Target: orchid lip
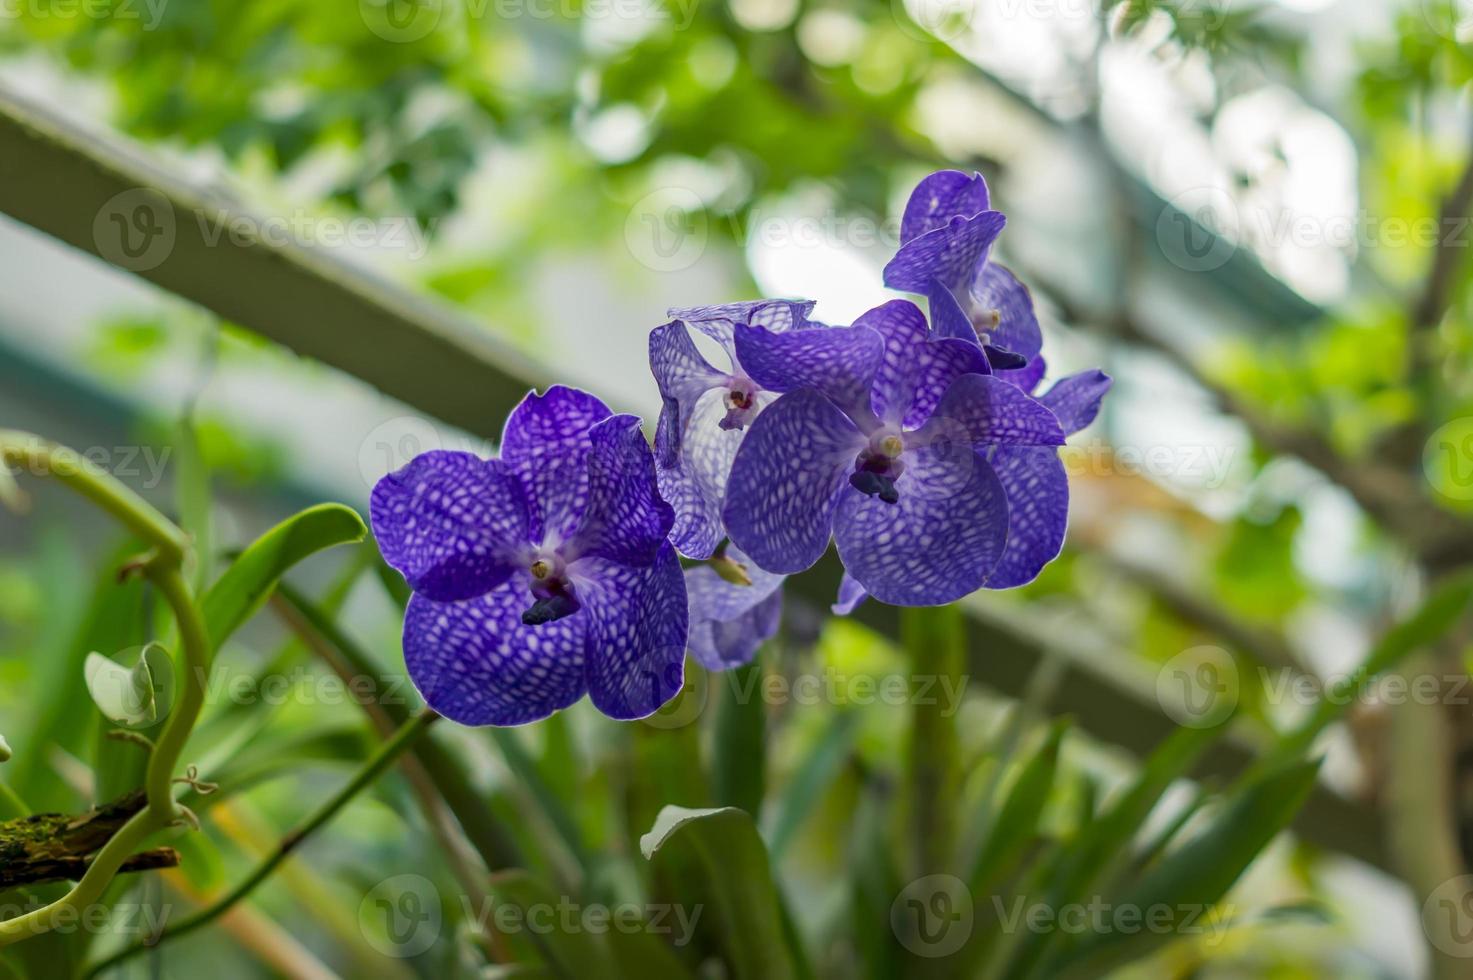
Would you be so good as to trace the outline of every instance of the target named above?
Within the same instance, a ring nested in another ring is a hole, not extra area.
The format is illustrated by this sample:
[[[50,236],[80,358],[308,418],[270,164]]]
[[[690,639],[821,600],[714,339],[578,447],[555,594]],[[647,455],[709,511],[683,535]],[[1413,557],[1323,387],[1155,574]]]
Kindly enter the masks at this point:
[[[855,471],[849,475],[849,483],[854,489],[890,504],[898,503],[900,497],[895,483],[906,468],[901,456],[905,448],[905,442],[900,433],[891,428],[884,428],[872,435],[866,448],[860,452],[855,461]]]
[[[751,422],[757,408],[757,386],[745,377],[734,377],[729,380],[723,399],[727,412],[718,424],[722,430],[740,430]]]
[[[523,625],[535,626],[565,618],[578,611],[581,607],[572,583],[567,576],[565,564],[559,554],[538,554],[527,567],[532,580],[530,590],[534,598],[532,605],[521,614]]]

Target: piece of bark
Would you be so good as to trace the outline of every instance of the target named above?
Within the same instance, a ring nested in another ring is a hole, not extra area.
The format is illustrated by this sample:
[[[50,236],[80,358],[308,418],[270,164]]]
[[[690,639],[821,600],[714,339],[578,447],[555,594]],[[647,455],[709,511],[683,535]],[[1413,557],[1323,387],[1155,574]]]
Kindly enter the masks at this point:
[[[94,854],[134,815],[146,805],[145,795],[140,789],[78,815],[41,813],[0,823],[0,891],[26,884],[58,880],[74,880],[81,877]],[[171,848],[159,848],[133,855],[123,864],[121,871],[126,872],[178,866],[180,854]]]

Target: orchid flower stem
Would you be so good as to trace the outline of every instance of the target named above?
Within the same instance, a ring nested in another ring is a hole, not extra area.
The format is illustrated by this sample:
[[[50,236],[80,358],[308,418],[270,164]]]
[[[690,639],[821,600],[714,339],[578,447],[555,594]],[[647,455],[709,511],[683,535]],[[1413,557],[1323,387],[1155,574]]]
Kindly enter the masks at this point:
[[[179,815],[173,795],[173,774],[205,701],[209,664],[209,641],[206,627],[178,563],[152,568],[147,573],[172,609],[178,625],[183,661],[183,683],[164,730],[158,738],[150,756],[145,783],[150,812],[166,826]]]
[[[113,516],[156,550],[158,560],[165,564],[180,565],[189,546],[187,535],[134,492],[80,453],[32,434],[14,430],[0,429],[0,464],[40,476],[49,476],[65,484]]]
[[[336,793],[317,807],[297,829],[284,836],[275,849],[256,869],[229,892],[205,908],[179,921],[141,943],[128,946],[90,965],[83,973],[84,978],[93,976],[141,952],[210,924],[252,893],[309,836],[328,822],[350,801],[371,784],[407,750],[439,715],[431,709],[425,708],[401,726],[364,764],[355,776]]]
[[[151,752],[145,782],[148,803],[103,846],[72,890],[55,902],[0,923],[0,948],[45,932],[99,900],[120,868],[146,838],[184,816],[173,795],[172,776],[204,702],[210,646],[199,608],[180,570],[189,549],[189,537],[147,502],[80,453],[28,433],[0,429],[0,482],[10,482],[12,466],[39,476],[53,477],[88,499],[139,536],[150,549],[133,567],[151,580],[170,605],[180,632],[183,665],[179,673],[184,679],[164,732]]]
[[[964,634],[960,610],[950,606],[937,608],[902,608],[902,639],[911,659],[912,727],[908,769],[914,873],[921,876],[945,871],[952,864],[956,834],[960,754],[954,711],[957,706],[948,704],[935,692],[945,690],[960,691],[964,656]]]

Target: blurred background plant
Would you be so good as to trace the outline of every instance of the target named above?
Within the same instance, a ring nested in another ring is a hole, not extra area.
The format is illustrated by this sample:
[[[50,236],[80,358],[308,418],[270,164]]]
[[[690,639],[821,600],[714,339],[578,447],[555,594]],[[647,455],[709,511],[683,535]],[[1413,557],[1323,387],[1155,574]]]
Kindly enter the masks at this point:
[[[76,445],[192,532],[203,585],[264,529],[309,502],[339,499],[361,508],[374,479],[423,448],[486,448],[509,404],[549,369],[649,418],[657,407],[643,340],[667,307],[779,294],[817,299],[820,319],[843,323],[885,297],[878,271],[894,249],[900,205],[918,176],[944,165],[982,170],[1010,221],[1001,250],[1038,300],[1051,376],[1102,363],[1118,382],[1103,414],[1069,454],[1075,498],[1067,552],[1031,587],[969,601],[960,617],[833,619],[820,575],[754,669],[692,678],[683,699],[651,722],[616,726],[583,706],[522,731],[433,731],[411,762],[354,800],[227,915],[111,969],[174,976],[472,975],[500,960],[499,974],[694,973],[719,961],[731,975],[1246,976],[1463,976],[1472,951],[1470,733],[1460,566],[1473,559],[1473,380],[1467,252],[1473,183],[1473,21],[1463,0],[1035,0],[826,3],[807,0],[364,0],[354,5],[205,0],[14,0],[0,5],[0,212],[0,293],[0,404],[6,423]],[[34,978],[95,963],[229,892],[414,709],[397,646],[399,588],[365,545],[306,561],[271,605],[222,648],[189,760],[222,788],[199,808],[203,831],[169,837],[180,867],[120,878],[101,922],[4,950],[0,966]],[[134,787],[137,746],[106,738],[82,669],[93,650],[132,666],[168,620],[150,588],[115,576],[136,545],[63,491],[23,476],[33,512],[0,518],[0,726],[10,745],[0,812],[79,811]],[[1089,904],[1176,909],[1167,929],[1028,927],[1027,912]],[[476,929],[491,908],[573,905],[575,927]],[[1400,672],[1402,688],[1343,687],[1330,717],[1319,693],[1373,655]],[[156,240],[111,165],[162,192],[168,233]],[[637,906],[648,930],[593,929],[583,911]],[[950,686],[923,704],[914,658],[940,654]],[[0,895],[5,918],[54,893],[54,883]],[[357,318],[357,301],[394,311],[396,329]],[[664,805],[747,810],[678,820]]]

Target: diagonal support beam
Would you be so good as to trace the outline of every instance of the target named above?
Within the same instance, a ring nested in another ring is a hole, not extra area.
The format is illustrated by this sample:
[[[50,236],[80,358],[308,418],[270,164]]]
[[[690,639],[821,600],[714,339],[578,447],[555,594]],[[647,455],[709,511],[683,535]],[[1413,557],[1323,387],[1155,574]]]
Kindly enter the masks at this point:
[[[262,240],[259,230],[270,227],[225,197],[170,174],[130,145],[108,134],[90,133],[0,88],[0,211],[79,249],[91,253],[303,355],[338,368],[423,411],[479,435],[496,438],[500,420],[529,388],[548,382],[544,371],[471,319],[318,250]]]

